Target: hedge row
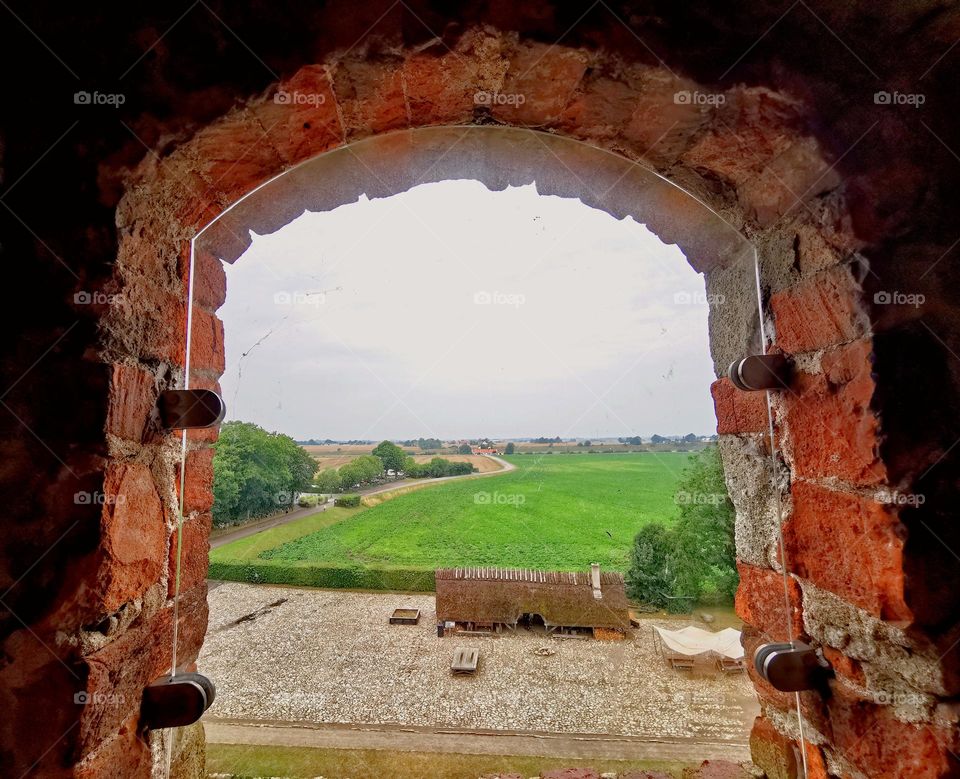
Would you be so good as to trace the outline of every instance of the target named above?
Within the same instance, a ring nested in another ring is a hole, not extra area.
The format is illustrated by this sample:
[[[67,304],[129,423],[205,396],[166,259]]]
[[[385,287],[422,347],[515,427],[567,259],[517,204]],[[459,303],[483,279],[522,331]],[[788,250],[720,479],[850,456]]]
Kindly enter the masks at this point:
[[[208,576],[209,579],[253,583],[281,584],[336,589],[395,590],[429,592],[435,591],[435,579],[433,570],[387,568],[371,568],[332,566],[318,564],[298,565],[283,561],[254,560],[250,561],[210,561]]]
[[[358,494],[346,494],[335,497],[335,506],[340,507],[358,507],[361,503],[361,496]]]

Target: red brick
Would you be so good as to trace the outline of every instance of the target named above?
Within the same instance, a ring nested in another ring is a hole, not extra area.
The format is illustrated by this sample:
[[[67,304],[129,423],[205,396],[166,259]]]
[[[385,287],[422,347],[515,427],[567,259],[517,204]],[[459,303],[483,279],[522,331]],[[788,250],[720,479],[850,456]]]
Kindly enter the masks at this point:
[[[225,118],[203,129],[191,142],[191,152],[196,155],[193,165],[200,173],[207,185],[203,198],[214,198],[221,206],[229,206],[263,182],[282,171],[284,164],[268,132],[270,118],[246,109],[228,114]]]
[[[111,464],[105,473],[103,494],[104,504],[101,516],[102,545],[104,556],[99,575],[99,584],[104,611],[113,612],[124,604],[140,596],[159,579],[166,550],[166,528],[162,502],[150,470],[145,464]]]
[[[830,779],[823,751],[817,746],[804,740],[803,746],[806,757],[807,768],[806,779]]]
[[[340,145],[343,141],[344,135],[337,109],[337,102],[330,74],[325,65],[311,65],[302,68],[288,80],[283,82],[273,96],[250,109],[262,126],[261,143],[275,152],[286,166],[293,165]],[[280,172],[280,166],[271,170],[251,171],[257,184]]]
[[[211,312],[215,311],[224,304],[226,293],[226,276],[222,261],[217,257],[201,249],[197,249],[194,256],[193,279],[193,303],[195,307]],[[182,250],[180,260],[182,277],[186,292],[189,284],[190,256],[190,245],[186,244]]]
[[[792,577],[788,577],[788,591],[790,603],[790,612],[788,616],[782,573],[739,562],[737,564],[740,580],[735,599],[736,612],[743,620],[768,636],[770,640],[783,641],[788,640],[787,621],[789,617],[794,638],[804,636],[802,617],[802,598],[798,584]]]
[[[637,105],[639,91],[629,84],[611,78],[598,77],[585,81],[574,98],[564,111],[559,125],[572,135],[582,138],[612,138],[617,136],[630,120]]]
[[[794,122],[798,108],[797,103],[784,96],[762,88],[740,88],[726,92],[724,105],[717,113],[717,120],[709,131],[702,134],[692,148],[683,155],[683,160],[695,169],[703,170],[727,180],[739,187],[759,175],[770,162],[783,153],[795,142]]]
[[[540,772],[540,779],[599,779],[599,773],[593,769],[581,768],[566,768],[564,769],[554,769]]]
[[[652,69],[644,75],[638,97],[629,122],[623,131],[623,136],[632,142],[635,150],[645,158],[661,165],[673,163],[686,148],[691,139],[710,118],[709,109],[689,101],[678,101],[675,96],[684,91],[692,93],[698,90],[697,84],[659,69]]]
[[[180,591],[186,591],[205,583],[209,562],[211,515],[202,514],[184,521],[182,528],[182,545],[180,557]],[[168,595],[172,598],[175,592],[176,570],[177,535],[175,531],[171,536],[169,544]]]
[[[847,656],[838,650],[828,646],[823,646],[822,649],[824,656],[831,665],[835,673],[846,678],[852,682],[862,686],[866,684],[866,678],[860,663],[856,660]]]
[[[133,779],[140,777],[147,779],[152,776],[152,756],[150,747],[146,740],[138,735],[136,724],[136,717],[132,717],[120,729],[116,736],[99,746],[96,752],[84,758],[76,767],[73,776],[77,779],[102,779],[106,777],[121,777]]]
[[[848,266],[837,266],[795,286],[774,294],[771,298],[771,307],[775,318],[777,346],[785,352],[792,354],[810,351],[847,342],[861,337],[866,329],[867,318],[861,302],[861,292]]]
[[[762,392],[745,392],[735,388],[727,377],[714,381],[711,387],[717,421],[717,434],[757,432],[767,432],[769,428],[766,399],[766,394]]]
[[[874,777],[887,776],[905,779],[936,779],[960,775],[960,735],[955,728],[918,724],[909,724],[896,719],[891,707],[878,705],[859,698],[844,685],[835,682],[830,685],[833,694],[828,704],[833,728],[833,748],[846,760],[868,776]]]
[[[225,368],[225,357],[223,324],[221,320],[213,314],[194,308],[192,324],[191,357],[191,370],[203,370],[208,371],[218,376],[222,374]]]
[[[334,73],[334,89],[349,137],[360,137],[405,127],[409,124],[399,61],[371,62],[353,60],[337,63]]]
[[[156,380],[154,374],[138,366],[125,364],[115,364],[113,368],[110,385],[106,432],[119,438],[139,443],[143,440],[144,433],[155,407],[157,397]]]
[[[84,658],[88,671],[86,692],[87,702],[80,711],[80,754],[91,752],[139,713],[144,687],[163,674],[169,673],[172,657],[172,608],[164,608],[125,632],[99,650]],[[181,594],[179,613],[178,667],[182,669],[195,661],[206,630],[207,620],[206,585]]]
[[[185,517],[189,517],[193,512],[208,512],[213,506],[213,459],[215,452],[211,446],[201,449],[192,450],[187,453],[184,486],[183,512]],[[179,497],[180,483],[179,465],[177,466],[176,489]]]
[[[798,373],[794,378],[791,393],[783,395],[785,427],[791,432],[786,441],[787,452],[797,476],[809,478],[835,477],[851,484],[869,486],[881,484],[886,478],[885,468],[879,456],[879,423],[870,405],[875,391],[875,383],[871,375],[871,344],[866,341],[859,341],[823,354],[820,374]]]
[[[749,739],[752,761],[771,779],[797,779],[799,772],[796,742],[777,731],[769,721],[763,717],[756,717]]]
[[[476,96],[480,86],[477,64],[457,54],[449,53],[442,56],[427,54],[414,55],[402,66],[412,126],[447,123],[463,123],[471,121],[476,107]]]
[[[556,122],[571,99],[587,68],[587,59],[584,53],[540,43],[523,43],[508,53],[509,65],[500,93],[506,96],[522,96],[522,103],[496,104],[491,106],[492,115],[499,120],[511,124],[534,126],[550,125]]]
[[[798,481],[792,485],[793,511],[783,530],[790,571],[836,594],[876,616],[888,620],[910,620],[912,615],[904,600],[903,537],[898,521],[887,506],[862,496],[831,490],[808,482]]]

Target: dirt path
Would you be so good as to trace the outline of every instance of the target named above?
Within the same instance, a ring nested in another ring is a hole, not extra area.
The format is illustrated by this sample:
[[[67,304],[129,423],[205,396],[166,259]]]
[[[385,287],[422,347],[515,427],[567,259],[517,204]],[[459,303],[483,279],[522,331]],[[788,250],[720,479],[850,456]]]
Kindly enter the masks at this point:
[[[235,541],[326,510],[330,504],[326,504],[320,507],[312,507],[293,510],[287,513],[266,518],[252,522],[231,530],[226,530],[211,536],[210,545],[214,549]],[[440,483],[458,479],[477,478],[499,475],[508,471],[516,470],[516,466],[496,456],[486,455],[487,458],[500,464],[500,469],[483,473],[467,474],[426,480],[420,479],[407,479],[399,480],[388,485],[358,490],[357,493],[363,496],[375,495],[413,486],[420,488],[425,488]]]
[[[742,761],[751,758],[747,743],[708,743],[686,739],[656,741],[633,738],[592,734],[557,734],[534,732],[437,729],[403,726],[318,725],[294,722],[220,719],[207,717],[203,721],[207,741],[213,743],[345,749],[377,749],[381,750],[464,754],[580,758],[599,760],[670,760],[697,763],[706,758]]]

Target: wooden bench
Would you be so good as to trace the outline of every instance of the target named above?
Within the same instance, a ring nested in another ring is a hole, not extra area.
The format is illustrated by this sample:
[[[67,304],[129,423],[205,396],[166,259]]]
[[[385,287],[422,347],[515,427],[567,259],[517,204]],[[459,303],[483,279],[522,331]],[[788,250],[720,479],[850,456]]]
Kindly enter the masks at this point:
[[[451,668],[452,673],[460,675],[471,675],[476,673],[478,666],[479,654],[479,650],[475,648],[463,647],[457,647],[454,653]]]

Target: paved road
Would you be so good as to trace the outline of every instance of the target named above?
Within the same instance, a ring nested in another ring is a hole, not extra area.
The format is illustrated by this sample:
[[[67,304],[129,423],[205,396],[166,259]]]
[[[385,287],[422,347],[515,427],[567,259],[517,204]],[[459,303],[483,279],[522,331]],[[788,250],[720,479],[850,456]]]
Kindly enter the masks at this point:
[[[211,548],[216,548],[232,542],[326,510],[331,504],[325,504],[325,506],[296,509],[289,512],[249,523],[235,529],[219,533],[211,537]],[[362,496],[374,495],[391,491],[408,486],[427,487],[439,483],[456,479],[479,478],[497,475],[516,469],[516,466],[496,456],[484,455],[502,465],[500,470],[483,473],[443,477],[428,480],[416,479],[406,479],[393,482],[386,486],[362,489],[358,491]]]
[[[656,741],[633,738],[592,734],[557,734],[532,732],[435,729],[405,726],[318,725],[313,723],[221,719],[205,717],[203,721],[207,741],[213,743],[347,749],[378,749],[382,750],[484,755],[505,755],[593,759],[598,760],[668,760],[698,762],[706,758],[740,761],[751,759],[747,743],[707,743],[691,740]]]

